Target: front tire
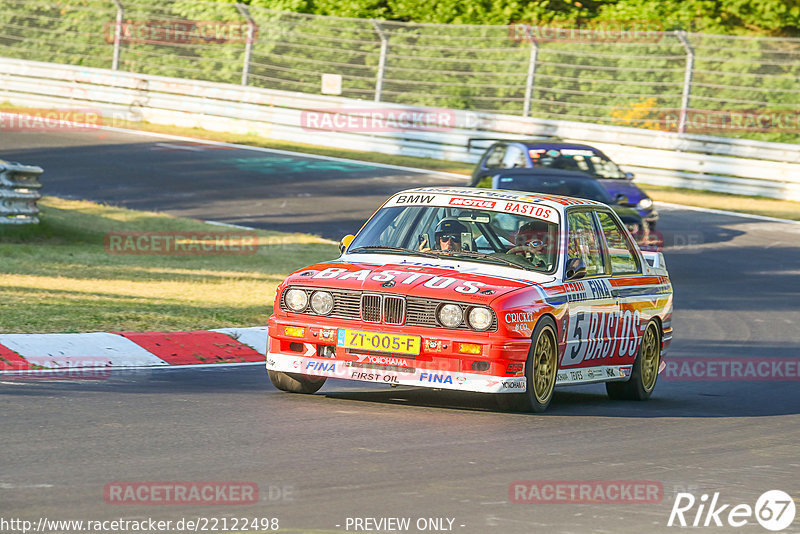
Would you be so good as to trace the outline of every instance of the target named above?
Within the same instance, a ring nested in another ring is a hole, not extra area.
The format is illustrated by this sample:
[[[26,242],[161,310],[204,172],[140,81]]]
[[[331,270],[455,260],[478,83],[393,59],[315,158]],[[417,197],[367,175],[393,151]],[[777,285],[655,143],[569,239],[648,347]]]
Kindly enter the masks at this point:
[[[288,392],[307,394],[312,394],[319,390],[327,379],[323,377],[309,377],[294,373],[287,373],[278,371],[268,370],[268,375],[271,382],[277,389]]]
[[[636,400],[641,401],[649,399],[656,385],[658,377],[658,370],[660,363],[660,353],[661,343],[659,330],[656,322],[650,321],[646,327],[636,359],[633,366],[630,379],[625,382],[606,382],[607,395],[614,400]]]
[[[532,341],[525,368],[525,372],[527,385],[525,393],[513,394],[498,394],[498,405],[502,408],[517,411],[540,413],[544,412],[552,400],[558,367],[557,363],[558,351],[556,328],[555,322],[548,316],[539,320],[532,334]]]

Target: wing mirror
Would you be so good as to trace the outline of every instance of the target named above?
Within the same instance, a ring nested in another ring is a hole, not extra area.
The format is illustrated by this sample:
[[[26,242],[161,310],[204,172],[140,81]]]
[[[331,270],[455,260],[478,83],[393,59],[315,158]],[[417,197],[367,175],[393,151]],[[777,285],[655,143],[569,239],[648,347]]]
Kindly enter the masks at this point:
[[[625,175],[625,179],[629,180],[633,180],[635,175],[631,172],[625,172],[624,175]]]
[[[586,267],[584,262],[582,258],[576,257],[572,257],[567,262],[565,276],[565,280],[577,280],[583,278],[586,274]]]
[[[348,234],[341,239],[339,245],[339,249],[341,254],[345,254],[344,253],[346,249],[350,244],[353,240],[355,236],[351,234]]]

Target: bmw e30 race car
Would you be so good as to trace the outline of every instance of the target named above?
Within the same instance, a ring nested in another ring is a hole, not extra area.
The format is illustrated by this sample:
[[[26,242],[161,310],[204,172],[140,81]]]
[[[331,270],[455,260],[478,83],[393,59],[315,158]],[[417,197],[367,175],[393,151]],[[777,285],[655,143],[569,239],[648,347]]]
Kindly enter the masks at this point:
[[[610,398],[647,400],[655,387],[664,356],[672,338],[672,288],[662,253],[641,251],[614,212],[602,203],[574,198],[492,189],[431,187],[403,191],[390,197],[356,234],[342,238],[340,258],[295,271],[278,287],[269,326],[268,374],[274,386],[289,392],[315,393],[328,378],[500,394],[497,398],[500,406],[526,411],[543,412],[550,403],[555,386],[605,382]]]

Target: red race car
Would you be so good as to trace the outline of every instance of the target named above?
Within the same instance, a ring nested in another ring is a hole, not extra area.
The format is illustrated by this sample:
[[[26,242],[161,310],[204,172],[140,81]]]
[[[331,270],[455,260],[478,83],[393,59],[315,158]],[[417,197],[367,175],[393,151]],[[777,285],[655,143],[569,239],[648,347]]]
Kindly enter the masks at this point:
[[[662,253],[642,253],[615,213],[605,204],[573,198],[501,190],[435,187],[403,191],[390,197],[355,236],[345,236],[340,244],[341,258],[293,272],[278,288],[269,327],[268,374],[275,387],[289,392],[314,393],[330,378],[498,394],[498,403],[507,408],[539,412],[548,408],[555,386],[605,382],[610,398],[647,400],[653,391],[671,338],[672,288]]]

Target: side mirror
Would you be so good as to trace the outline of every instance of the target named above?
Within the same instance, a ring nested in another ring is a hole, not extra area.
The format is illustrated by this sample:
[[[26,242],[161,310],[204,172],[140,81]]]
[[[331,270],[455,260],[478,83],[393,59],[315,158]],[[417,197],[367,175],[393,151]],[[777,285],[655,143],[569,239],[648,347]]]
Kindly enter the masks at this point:
[[[616,195],[615,200],[615,201],[618,205],[627,206],[629,205],[629,199],[627,195],[621,193]]]
[[[340,240],[339,247],[340,253],[344,253],[346,249],[350,244],[353,240],[355,236],[351,234],[349,234],[345,236]]]
[[[583,278],[586,274],[586,267],[584,262],[582,258],[576,257],[572,257],[567,262],[565,276],[565,280],[577,280]]]
[[[635,175],[631,172],[625,172],[624,175],[625,175],[625,179],[629,180],[633,180]]]

